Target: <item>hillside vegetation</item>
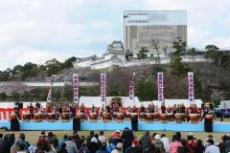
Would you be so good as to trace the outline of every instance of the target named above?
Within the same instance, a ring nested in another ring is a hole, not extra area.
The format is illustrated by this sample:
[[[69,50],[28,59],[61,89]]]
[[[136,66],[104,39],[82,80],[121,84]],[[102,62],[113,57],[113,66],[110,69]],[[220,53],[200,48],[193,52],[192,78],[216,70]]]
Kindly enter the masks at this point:
[[[125,68],[117,67],[113,67],[101,70],[90,70],[89,68],[75,69],[73,67],[73,62],[78,58],[72,57],[62,63],[56,60],[50,62],[46,62],[46,65],[37,65],[29,62],[22,66],[18,65],[12,69],[8,69],[4,71],[0,71],[0,81],[18,81],[20,82],[8,82],[1,86],[0,95],[0,100],[3,101],[11,100],[16,101],[46,101],[48,90],[47,88],[34,88],[23,85],[20,81],[48,81],[53,73],[56,75],[55,81],[71,81],[72,75],[74,73],[78,73],[80,77],[80,81],[99,82],[100,72],[106,72],[108,76],[107,83],[107,95],[112,96],[128,96],[128,88],[133,72],[136,72],[135,80],[136,86],[136,95],[143,101],[147,101],[157,99],[157,72],[164,71],[164,84],[165,98],[187,98],[188,91],[187,72],[194,72],[195,86],[195,98],[199,98],[205,101],[210,101],[217,102],[224,99],[230,99],[230,54],[219,51],[218,47],[211,45],[207,45],[205,56],[210,59],[211,62],[196,63],[181,63],[181,55],[190,52],[185,50],[185,44],[180,45],[179,41],[174,44],[175,51],[171,56],[171,60],[170,64],[161,64],[130,67]],[[59,102],[66,101],[72,101],[72,88],[69,84],[64,87],[54,88],[53,87],[52,100]],[[80,87],[80,96],[96,96],[100,95],[99,90],[100,86],[93,86],[89,87]]]

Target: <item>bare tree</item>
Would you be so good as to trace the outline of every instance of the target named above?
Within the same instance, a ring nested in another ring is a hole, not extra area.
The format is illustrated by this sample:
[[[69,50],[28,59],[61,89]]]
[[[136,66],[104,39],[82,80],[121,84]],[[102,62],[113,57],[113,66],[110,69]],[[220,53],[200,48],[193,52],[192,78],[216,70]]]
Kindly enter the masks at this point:
[[[152,39],[152,45],[155,50],[156,50],[157,56],[157,63],[160,64],[160,56],[159,47],[160,49],[159,45],[160,41],[155,39]]]

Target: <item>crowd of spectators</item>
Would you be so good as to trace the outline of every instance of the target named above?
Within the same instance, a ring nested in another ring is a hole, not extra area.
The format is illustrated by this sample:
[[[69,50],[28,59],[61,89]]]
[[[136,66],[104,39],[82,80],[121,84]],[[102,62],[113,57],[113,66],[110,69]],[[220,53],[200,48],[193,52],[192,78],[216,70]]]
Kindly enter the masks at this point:
[[[153,133],[152,134],[147,130],[144,135],[138,139],[134,132],[128,128],[126,128],[122,131],[117,130],[112,132],[111,136],[105,136],[103,130],[96,134],[94,131],[90,131],[89,135],[85,137],[77,132],[72,135],[65,135],[59,140],[56,135],[52,132],[48,132],[42,131],[35,145],[31,145],[26,138],[24,133],[21,133],[17,139],[14,134],[6,134],[4,135],[0,133],[0,153],[230,153],[230,135],[223,135],[221,142],[216,142],[212,134],[208,135],[208,137],[204,140],[196,139],[194,135],[190,132],[187,137],[182,137],[181,133],[177,132],[173,135],[171,141],[165,134]]]

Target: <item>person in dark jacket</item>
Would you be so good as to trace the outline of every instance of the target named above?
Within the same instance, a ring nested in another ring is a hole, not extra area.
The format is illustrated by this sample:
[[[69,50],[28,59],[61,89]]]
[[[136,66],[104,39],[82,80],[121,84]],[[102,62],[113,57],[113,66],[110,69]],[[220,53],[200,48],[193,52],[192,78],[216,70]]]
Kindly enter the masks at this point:
[[[90,152],[91,153],[96,153],[96,152],[99,148],[99,144],[97,138],[95,137],[94,136],[91,140],[91,141],[88,148]]]
[[[149,131],[146,131],[145,135],[142,137],[140,141],[141,149],[143,153],[152,152],[153,150],[152,151],[151,137]]]
[[[132,143],[132,145],[125,150],[125,153],[142,153],[140,147],[139,146],[139,142],[137,140],[133,140]]]
[[[197,148],[196,153],[203,153],[205,149],[204,144],[203,146],[202,140],[199,139],[197,142],[197,146],[198,144]]]
[[[10,149],[13,144],[14,144],[15,140],[15,136],[12,132],[12,134],[6,134],[3,139],[2,143],[0,145],[0,153],[10,153]]]
[[[86,141],[86,145],[89,149],[89,146],[91,142],[91,140],[94,135],[94,131],[90,131],[90,132],[89,136],[87,136]]]
[[[62,144],[60,150],[56,153],[68,153],[68,151],[66,149],[66,144],[64,143]]]
[[[106,148],[106,143],[101,143],[100,147],[99,148],[96,153],[109,153]]]
[[[225,143],[224,141],[224,145],[225,153],[226,153],[230,152],[230,137],[229,134],[226,138]]]
[[[125,152],[127,148],[131,146],[132,144],[132,142],[134,138],[133,132],[128,128],[125,128],[122,135],[123,145],[123,152]]]

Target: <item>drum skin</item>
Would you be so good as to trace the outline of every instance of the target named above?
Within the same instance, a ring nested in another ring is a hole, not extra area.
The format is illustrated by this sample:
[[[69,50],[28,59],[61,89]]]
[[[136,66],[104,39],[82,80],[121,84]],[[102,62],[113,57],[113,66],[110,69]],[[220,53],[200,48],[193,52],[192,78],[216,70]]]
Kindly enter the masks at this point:
[[[160,113],[160,118],[161,122],[166,123],[167,121],[167,114],[165,113],[161,114]]]
[[[34,116],[34,118],[33,118],[35,122],[41,122],[42,118],[42,114],[40,113],[35,113]]]
[[[115,112],[116,119],[119,121],[124,120],[124,113],[118,112],[116,114]]]
[[[68,121],[70,119],[69,114],[70,113],[62,113],[61,118],[63,121]]]
[[[97,113],[89,113],[89,119],[92,120],[97,120],[98,116]]]
[[[153,120],[159,120],[160,118],[160,114],[158,113],[153,113]]]
[[[145,113],[144,115],[144,119],[147,121],[152,121],[154,118],[154,113]]]
[[[185,120],[185,114],[181,113],[176,113],[174,116],[176,122],[179,123],[186,121]]]
[[[23,121],[28,121],[32,118],[31,117],[30,113],[26,113],[24,114],[23,115]]]
[[[54,122],[56,120],[56,116],[55,113],[48,113],[48,121],[50,122]]]
[[[167,121],[174,121],[174,117],[173,113],[167,113]]]
[[[200,120],[200,114],[189,114],[189,116],[191,123],[198,123]]]
[[[102,119],[106,121],[111,120],[112,120],[111,114],[106,112],[103,112],[102,115]]]

